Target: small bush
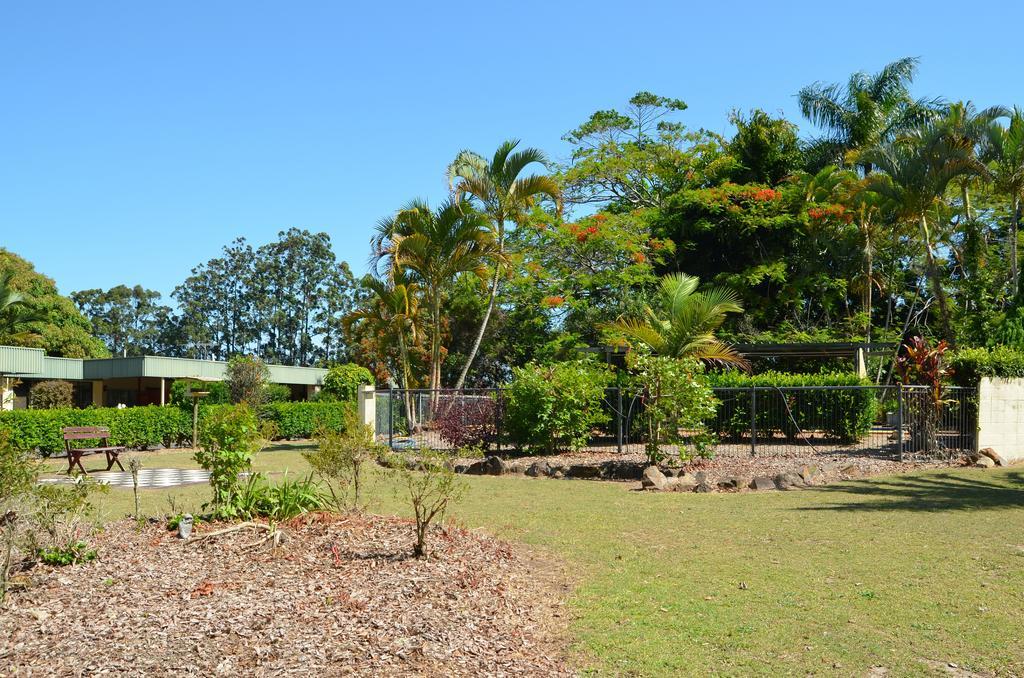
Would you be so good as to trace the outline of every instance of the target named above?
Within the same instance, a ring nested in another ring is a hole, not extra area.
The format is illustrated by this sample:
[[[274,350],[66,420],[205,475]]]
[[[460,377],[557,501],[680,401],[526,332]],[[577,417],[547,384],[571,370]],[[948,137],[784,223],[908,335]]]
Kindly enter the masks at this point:
[[[88,543],[82,540],[77,540],[62,546],[57,546],[39,549],[39,558],[43,563],[53,566],[67,566],[92,561],[97,557],[97,551],[91,548]]]
[[[1003,378],[1024,378],[1024,352],[1007,346],[996,346],[992,348],[979,348],[961,349],[947,353],[947,361],[952,373],[952,380],[958,385],[970,387],[977,386],[982,377]]]
[[[269,370],[264,362],[255,356],[234,356],[227,363],[225,382],[229,391],[232,404],[245,403],[252,407],[258,407],[266,402],[266,392],[265,387],[269,380]]]
[[[363,385],[372,385],[374,381],[371,373],[367,368],[351,363],[331,367],[324,377],[322,389],[323,397],[341,401],[355,401],[358,394],[358,386]]]
[[[33,409],[42,410],[69,408],[73,407],[73,385],[68,381],[50,380],[37,383],[30,389],[29,398],[29,407]]]
[[[487,395],[440,395],[435,408],[434,426],[442,440],[456,448],[474,447],[484,445],[496,438],[497,403],[494,397]]]
[[[583,362],[566,362],[540,366],[532,363],[514,370],[514,378],[506,392],[505,428],[515,444],[533,453],[553,453],[564,449],[575,450],[584,447],[593,428],[608,421],[609,417],[602,409],[602,400],[611,376],[607,371]]]
[[[195,453],[195,458],[201,467],[211,473],[210,481],[213,491],[213,500],[206,506],[212,506],[214,515],[221,518],[233,518],[239,516],[239,474],[250,470],[253,457],[261,448],[263,443],[258,419],[252,409],[244,404],[217,408],[200,425],[200,447]]]
[[[309,463],[313,470],[327,486],[336,509],[341,510],[348,508],[359,510],[360,506],[364,466],[382,454],[383,448],[376,443],[374,432],[370,426],[361,424],[354,409],[347,413],[345,431],[323,429],[317,434],[317,450],[303,452],[303,456]]]
[[[171,383],[169,402],[175,406],[191,410],[193,403],[193,399],[190,394],[191,391],[203,391],[209,393],[199,401],[204,405],[227,404],[231,402],[230,395],[227,385],[223,382],[200,382],[195,380],[181,379]]]
[[[443,516],[449,506],[460,498],[465,490],[465,483],[459,480],[447,454],[434,450],[421,450],[418,455],[414,464],[410,464],[408,459],[399,455],[387,465],[397,470],[414,514],[415,532],[414,557],[425,558],[427,554],[427,538],[430,525],[438,518]]]
[[[264,401],[269,403],[282,402],[290,402],[292,397],[292,392],[290,387],[284,384],[266,384],[264,387]]]

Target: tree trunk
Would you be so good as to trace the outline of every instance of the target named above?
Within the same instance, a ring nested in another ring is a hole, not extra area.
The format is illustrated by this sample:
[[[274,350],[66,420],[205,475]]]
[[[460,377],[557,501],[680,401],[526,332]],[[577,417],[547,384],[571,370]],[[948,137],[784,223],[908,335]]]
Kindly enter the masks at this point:
[[[464,383],[471,365],[476,356],[485,333],[496,302],[501,272],[499,265],[496,265],[494,275],[489,294],[488,306],[473,345],[454,388],[461,389]]]
[[[933,288],[934,293],[939,306],[939,311],[942,328],[943,338],[949,341],[953,339],[949,315],[948,302],[935,259],[927,223],[927,217],[922,214],[920,223],[926,252],[926,271]]]
[[[862,228],[864,232],[865,247],[864,251],[865,257],[865,290],[862,299],[863,309],[867,316],[866,339],[867,343],[871,340],[873,281],[873,258],[872,245],[870,237],[870,224],[866,221],[862,221]]]
[[[1010,235],[1008,244],[1009,249],[1011,287],[1012,294],[1015,300],[1019,291],[1018,268],[1018,232],[1021,213],[1021,202],[1019,197],[1015,197],[1012,211]]]

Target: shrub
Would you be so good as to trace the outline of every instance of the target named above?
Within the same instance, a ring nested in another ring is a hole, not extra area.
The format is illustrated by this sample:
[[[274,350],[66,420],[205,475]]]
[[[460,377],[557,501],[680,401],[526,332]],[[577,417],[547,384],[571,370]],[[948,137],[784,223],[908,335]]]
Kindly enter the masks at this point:
[[[209,393],[199,401],[205,405],[228,404],[231,400],[227,385],[223,382],[202,382],[186,379],[174,380],[171,385],[169,402],[174,406],[191,409],[193,404],[193,399],[189,393],[193,390],[198,391],[204,391]]]
[[[65,447],[61,432],[62,427],[75,426],[107,426],[111,433],[110,443],[137,449],[157,445],[171,446],[191,438],[191,413],[175,407],[146,406],[130,408],[61,409],[53,410],[21,410],[0,412],[0,428],[9,434],[11,444],[17,449],[27,451],[37,450],[45,456],[62,453]],[[92,441],[83,441],[81,445],[86,446]]]
[[[292,392],[290,387],[284,384],[272,384],[264,385],[264,402],[290,402],[292,397]]]
[[[67,566],[92,561],[97,557],[97,551],[91,548],[88,543],[82,540],[76,540],[63,546],[57,546],[42,548],[38,551],[40,559],[43,563],[53,566]]]
[[[284,403],[270,403],[260,409],[260,416],[276,424],[276,436],[285,439],[306,439],[315,437],[318,432],[325,430],[341,432],[346,428],[347,413],[354,410],[353,403],[329,402],[288,402]]]
[[[496,435],[497,402],[494,397],[487,395],[440,395],[435,408],[434,426],[442,440],[456,448],[473,447],[483,445],[495,439]]]
[[[226,382],[232,403],[246,403],[253,407],[257,407],[265,402],[266,394],[265,387],[269,379],[269,370],[263,361],[253,356],[235,356],[228,361],[226,371]]]
[[[349,409],[346,413],[345,431],[322,429],[317,435],[317,450],[303,452],[303,456],[309,463],[314,472],[325,482],[331,495],[335,508],[342,511],[346,508],[359,509],[364,465],[378,457],[382,452],[382,447],[376,443],[374,432],[370,426],[361,424],[354,409]],[[347,500],[351,492],[351,501]]]
[[[422,558],[427,557],[427,538],[429,527],[434,520],[444,514],[450,504],[458,500],[465,490],[465,484],[459,480],[449,458],[445,453],[434,450],[421,450],[418,455],[414,464],[410,464],[408,459],[399,455],[387,464],[392,468],[397,469],[407,496],[413,510],[415,525],[415,542],[413,552],[415,557]]]
[[[957,385],[972,387],[977,385],[983,377],[1004,378],[1024,378],[1024,352],[1007,346],[997,346],[992,348],[980,348],[960,349],[947,354],[948,361],[952,374],[952,379]]]
[[[250,470],[253,457],[262,446],[259,422],[253,410],[245,404],[231,406],[222,406],[213,410],[200,424],[200,446],[194,457],[201,467],[211,473],[210,482],[213,489],[213,499],[211,503],[214,515],[223,518],[233,518],[239,515],[239,474]]]
[[[602,400],[611,376],[607,371],[583,362],[566,362],[540,366],[532,363],[514,370],[514,378],[507,390],[505,427],[514,443],[527,451],[552,453],[564,449],[576,450],[584,447],[593,428],[608,421],[609,417],[602,409]]]
[[[68,381],[50,380],[40,382],[32,386],[29,395],[29,408],[42,410],[51,409],[69,408],[73,406],[73,385]]]
[[[845,443],[855,442],[868,433],[876,418],[878,411],[877,394],[871,389],[864,388],[834,389],[814,389],[787,391],[786,387],[827,386],[864,386],[870,383],[852,374],[789,374],[770,372],[754,375],[731,372],[711,376],[712,388],[736,388],[749,389],[756,386],[757,410],[756,424],[758,435],[771,436],[781,434],[792,440],[799,431],[821,431],[827,436]],[[749,432],[751,420],[750,410],[751,404],[750,394],[742,391],[720,392],[716,393],[722,403],[715,418],[707,423],[711,431],[720,435],[739,437]]]
[[[358,394],[358,386],[363,385],[372,385],[374,381],[372,373],[366,368],[353,363],[332,366],[324,376],[322,389],[323,397],[341,401],[355,401]]]
[[[632,373],[631,382],[640,394],[640,419],[643,428],[645,448],[649,463],[656,464],[665,458],[664,446],[688,443],[679,447],[680,460],[686,461],[695,454],[705,457],[710,457],[710,441],[705,422],[714,416],[716,403],[700,362],[693,359],[680,359],[634,352],[628,357],[628,365]]]
[[[262,517],[277,521],[287,520],[311,511],[321,510],[327,506],[327,501],[323,493],[310,476],[291,480],[286,472],[283,478],[276,484],[270,483],[262,473],[251,474],[246,482],[238,488],[235,504],[238,517],[247,519]]]

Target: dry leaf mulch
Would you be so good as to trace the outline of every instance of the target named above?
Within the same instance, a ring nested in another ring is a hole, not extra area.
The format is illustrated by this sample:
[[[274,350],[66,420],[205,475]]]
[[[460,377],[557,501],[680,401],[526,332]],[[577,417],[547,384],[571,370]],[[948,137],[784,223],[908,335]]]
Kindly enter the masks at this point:
[[[10,595],[0,610],[0,675],[88,675],[96,673],[167,675],[571,675],[562,641],[564,587],[553,581],[550,565],[491,537],[453,527],[433,531],[431,557],[422,561],[411,558],[412,524],[398,519],[320,514],[294,521],[285,527],[286,541],[278,548],[251,545],[263,536],[249,530],[195,543],[184,543],[158,525],[138,531],[132,523],[116,523],[95,537],[99,560],[68,568],[41,567],[32,571],[34,584]]]

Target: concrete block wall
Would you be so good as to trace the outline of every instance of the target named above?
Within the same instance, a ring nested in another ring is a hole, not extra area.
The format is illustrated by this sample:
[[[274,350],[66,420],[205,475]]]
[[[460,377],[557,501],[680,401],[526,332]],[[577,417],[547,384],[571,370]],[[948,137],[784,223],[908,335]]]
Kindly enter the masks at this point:
[[[980,381],[978,395],[978,449],[992,448],[1008,461],[1024,460],[1024,379],[985,378]]]

